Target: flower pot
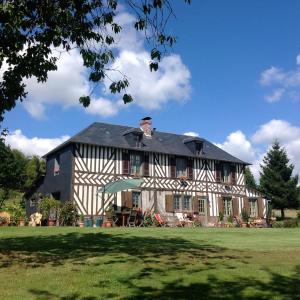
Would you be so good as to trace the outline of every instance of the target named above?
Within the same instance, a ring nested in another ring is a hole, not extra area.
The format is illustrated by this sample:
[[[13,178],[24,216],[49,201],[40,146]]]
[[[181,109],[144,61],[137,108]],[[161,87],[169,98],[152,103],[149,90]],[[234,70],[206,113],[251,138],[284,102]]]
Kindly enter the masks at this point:
[[[79,222],[79,227],[82,228],[84,227],[84,222],[82,221]]]
[[[49,218],[48,222],[48,226],[55,226],[56,224],[56,220],[51,220],[53,219],[50,220]]]
[[[242,224],[243,229],[244,228],[246,228],[248,224],[244,222]]]
[[[25,220],[19,220],[19,226],[21,227],[25,226]]]
[[[103,227],[112,227],[112,221],[110,220],[108,220],[104,222]]]

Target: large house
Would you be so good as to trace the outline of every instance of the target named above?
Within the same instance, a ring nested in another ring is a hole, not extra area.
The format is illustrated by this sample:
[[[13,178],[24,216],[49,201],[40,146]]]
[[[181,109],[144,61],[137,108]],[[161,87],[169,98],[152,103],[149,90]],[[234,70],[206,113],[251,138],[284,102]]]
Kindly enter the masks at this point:
[[[157,210],[163,214],[171,214],[175,212],[187,212],[198,214],[205,225],[216,221],[220,212],[227,216],[240,214],[243,207],[254,217],[266,217],[266,201],[261,194],[246,187],[244,173],[247,163],[229,154],[203,138],[193,137],[156,131],[152,126],[151,118],[141,119],[140,126],[136,128],[102,123],[94,123],[48,153],[44,156],[46,160],[46,174],[36,191],[45,194],[51,194],[54,198],[64,201],[70,200],[75,202],[80,212],[85,215],[94,217],[103,214],[109,205],[113,203],[120,207],[136,208]],[[98,192],[100,188],[113,181],[119,179],[140,177],[144,180],[139,188],[111,194],[102,194]],[[29,199],[27,206],[28,214],[36,210],[36,202]]]

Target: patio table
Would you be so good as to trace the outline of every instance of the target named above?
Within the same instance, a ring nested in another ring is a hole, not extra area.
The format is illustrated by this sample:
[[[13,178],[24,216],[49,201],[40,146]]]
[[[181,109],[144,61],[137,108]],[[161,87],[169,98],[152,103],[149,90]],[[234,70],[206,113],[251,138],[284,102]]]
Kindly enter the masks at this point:
[[[119,217],[122,221],[122,226],[125,227],[125,223],[126,219],[127,218],[129,217],[131,212],[129,211],[121,211],[123,212],[119,212],[115,213],[118,215],[118,219]]]

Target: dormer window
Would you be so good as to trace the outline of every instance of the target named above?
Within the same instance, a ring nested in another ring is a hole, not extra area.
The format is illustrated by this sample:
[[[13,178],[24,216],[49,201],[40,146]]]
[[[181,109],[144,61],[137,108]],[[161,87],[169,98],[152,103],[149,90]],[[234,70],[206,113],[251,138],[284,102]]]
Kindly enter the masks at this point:
[[[199,155],[203,154],[203,143],[201,142],[197,142],[196,145],[196,153],[194,154]]]
[[[54,176],[59,175],[60,169],[60,156],[61,155],[57,154],[54,159]]]
[[[142,148],[143,144],[143,132],[138,128],[132,128],[123,133],[124,136],[128,143],[130,147],[137,148]]]
[[[202,155],[203,153],[203,140],[197,137],[191,137],[184,139],[184,143],[194,155]]]

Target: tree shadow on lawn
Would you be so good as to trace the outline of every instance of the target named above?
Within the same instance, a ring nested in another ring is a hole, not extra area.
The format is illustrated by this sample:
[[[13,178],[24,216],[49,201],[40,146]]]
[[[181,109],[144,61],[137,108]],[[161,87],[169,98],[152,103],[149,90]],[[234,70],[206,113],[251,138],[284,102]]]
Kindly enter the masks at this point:
[[[22,266],[35,268],[49,264],[52,266],[60,266],[67,262],[71,262],[74,264],[85,264],[89,258],[102,257],[109,253],[108,259],[104,264],[119,263],[124,263],[133,260],[139,259],[146,263],[155,263],[162,257],[175,264],[174,257],[182,253],[186,253],[186,259],[203,259],[204,263],[210,256],[221,259],[243,259],[236,255],[226,254],[226,249],[224,248],[207,244],[196,244],[180,237],[176,238],[158,238],[151,236],[139,236],[129,235],[125,233],[121,234],[110,234],[101,232],[89,233],[82,233],[72,232],[72,233],[43,236],[28,236],[4,238],[0,240],[0,268],[6,268],[14,264]]]
[[[300,300],[300,266],[296,266],[293,273],[289,276],[285,276],[268,271],[270,280],[267,282],[251,277],[239,277],[234,280],[222,280],[214,276],[209,276],[205,282],[197,282],[189,284],[185,284],[181,279],[165,283],[162,282],[162,288],[158,289],[153,288],[150,284],[146,286],[138,286],[134,284],[131,278],[123,282],[130,292],[130,296],[123,297],[114,293],[112,289],[98,297],[96,296],[81,296],[80,293],[73,293],[66,296],[59,296],[53,292],[49,292],[45,290],[33,289],[28,291],[38,299],[50,300],[86,300],[107,299],[138,300],[142,299],[147,300],[159,299],[164,300],[174,300],[172,299],[182,300],[186,299],[225,300],[239,299],[244,300],[258,300],[256,299],[267,300],[273,299],[282,300]],[[161,278],[162,281],[165,279]]]
[[[296,266],[293,272],[290,276],[285,276],[266,270],[269,276],[269,281],[265,281],[259,280],[253,277],[239,277],[234,279],[224,280],[220,279],[215,276],[209,276],[205,282],[197,282],[189,284],[184,283],[181,279],[162,284],[162,288],[158,289],[155,289],[149,285],[139,287],[131,281],[128,287],[133,291],[130,296],[121,298],[122,300],[133,299],[131,300],[143,299],[147,300],[154,299],[208,299],[206,300],[217,299],[229,300],[233,299],[254,300],[260,299],[264,300],[275,299],[282,299],[300,300],[300,266]]]
[[[52,267],[58,267],[70,262],[75,265],[86,264],[116,264],[125,263],[140,264],[133,275],[121,278],[116,277],[119,286],[126,290],[127,296],[123,296],[115,292],[115,287],[100,280],[98,285],[90,288],[101,288],[101,296],[95,295],[95,289],[85,296],[80,291],[62,296],[54,290],[40,289],[29,289],[30,293],[37,299],[83,299],[87,300],[102,299],[181,299],[243,299],[247,300],[260,299],[300,299],[300,267],[295,268],[294,273],[289,276],[280,275],[267,270],[270,279],[268,282],[247,276],[222,279],[215,275],[207,278],[199,275],[201,272],[221,267],[230,276],[230,272],[234,265],[227,262],[235,262],[241,265],[247,264],[247,252],[235,251],[206,243],[195,243],[179,237],[172,238],[149,236],[135,236],[127,233],[117,234],[111,234],[103,232],[87,233],[72,232],[65,234],[14,237],[0,239],[0,267],[7,268],[13,265],[29,268],[41,267],[47,264]],[[153,279],[159,282],[159,288],[154,288]],[[184,274],[189,276],[189,283],[183,280]],[[98,258],[108,257],[105,261],[99,263]],[[176,273],[176,277],[169,275]]]

